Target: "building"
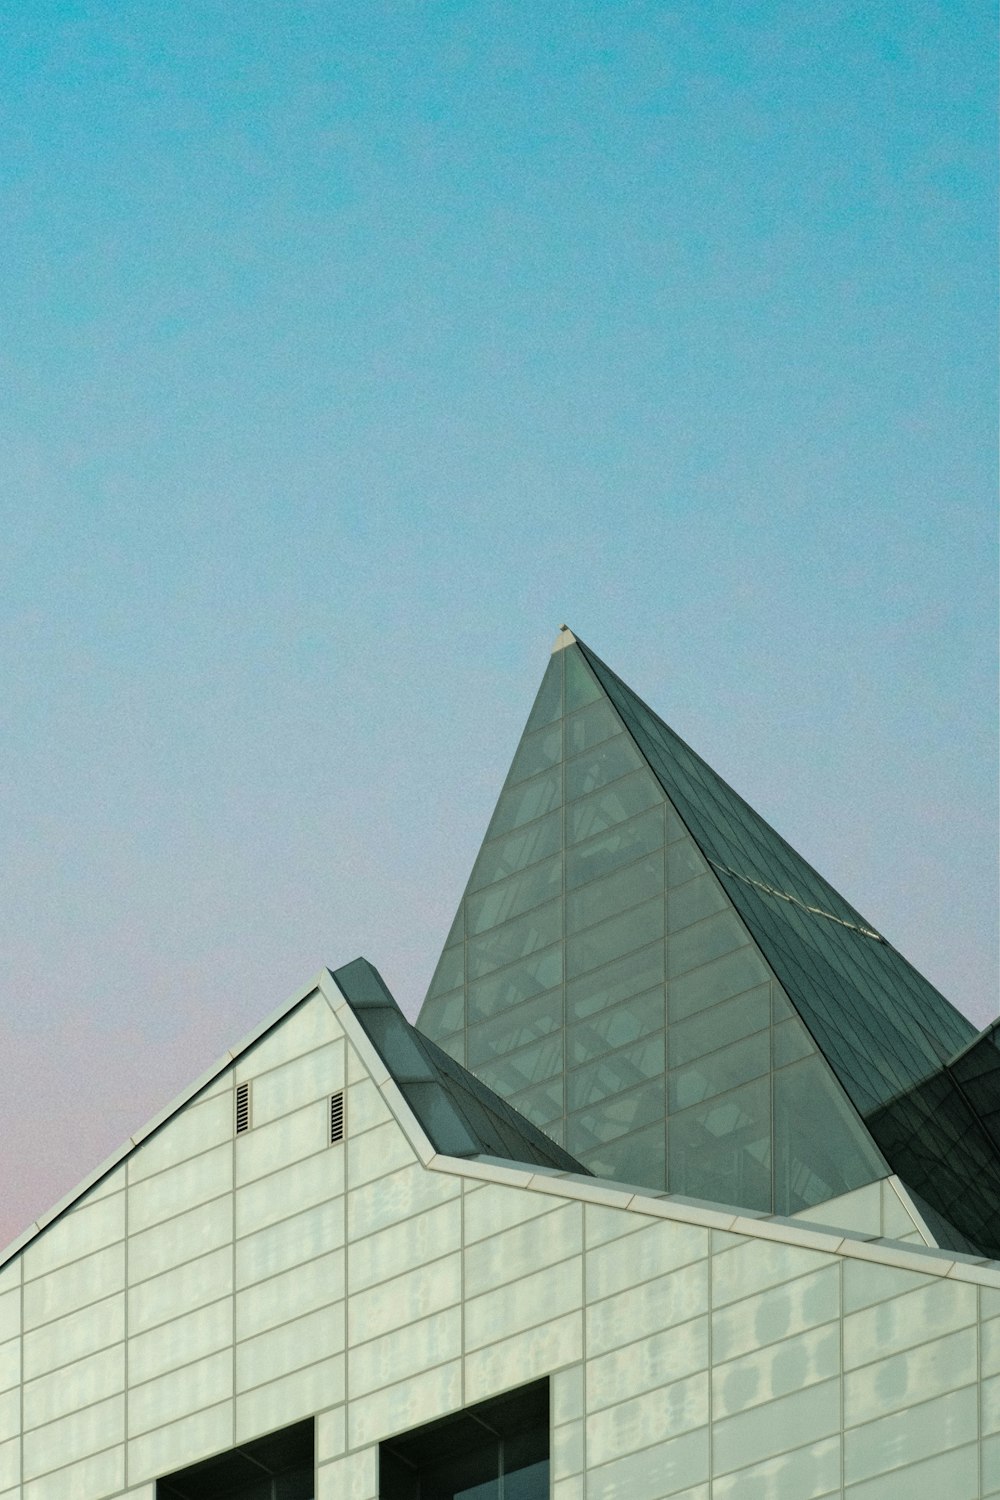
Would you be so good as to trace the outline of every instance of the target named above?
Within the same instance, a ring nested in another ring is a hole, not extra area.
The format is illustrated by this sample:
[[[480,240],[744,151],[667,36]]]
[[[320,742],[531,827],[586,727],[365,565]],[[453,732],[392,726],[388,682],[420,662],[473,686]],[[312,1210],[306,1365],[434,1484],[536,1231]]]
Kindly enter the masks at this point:
[[[591,652],[562,630],[416,1026],[406,1021],[365,959],[322,973],[0,1257],[0,1500],[488,1500],[820,1500],[986,1500],[1000,1496],[1000,1037],[997,1024],[980,1034]]]

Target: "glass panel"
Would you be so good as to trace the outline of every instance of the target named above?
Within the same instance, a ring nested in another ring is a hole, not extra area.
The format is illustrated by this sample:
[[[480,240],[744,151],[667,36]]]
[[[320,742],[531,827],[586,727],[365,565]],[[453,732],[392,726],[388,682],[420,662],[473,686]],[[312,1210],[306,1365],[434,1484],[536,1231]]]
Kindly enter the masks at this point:
[[[599,688],[577,648],[569,647],[562,653],[565,661],[565,711],[567,715],[602,696]]]
[[[449,994],[427,999],[423,1007],[422,1018],[429,1033],[436,1037],[449,1033],[461,1027],[465,1019],[465,991],[460,989]]]
[[[663,1027],[665,1022],[665,997],[661,987],[633,999],[626,1005],[614,1005],[599,1013],[590,1020],[577,1024],[569,1029],[568,1048],[570,1064],[581,1063],[634,1041]]]
[[[706,871],[708,867],[690,837],[669,845],[667,856],[667,878],[671,887],[683,884]]]
[[[519,1052],[480,1066],[476,1072],[486,1084],[504,1097],[508,1097],[518,1091],[540,1082],[554,1079],[563,1069],[562,1032],[527,1047]]]
[[[479,893],[469,896],[466,902],[470,937],[481,933],[557,895],[561,889],[562,863],[560,856],[556,856],[502,882],[494,884]]]
[[[560,938],[562,925],[562,903],[560,899],[467,942],[467,964],[470,979],[477,978],[495,969],[518,960]]]
[[[736,952],[719,959],[671,982],[668,988],[668,1011],[671,1021],[679,1020],[731,996],[769,980],[769,974],[753,946],[747,945]]]
[[[491,1021],[469,1029],[467,1042],[469,1066],[475,1068],[480,1063],[514,1050],[561,1028],[563,1020],[563,1001],[561,989],[556,989],[496,1017]]]
[[[750,940],[742,924],[732,911],[723,911],[673,935],[667,947],[668,978],[679,975],[741,947]]]
[[[582,752],[624,731],[621,722],[606,699],[592,703],[588,708],[566,720],[566,752],[567,758]]]
[[[776,1153],[776,1212],[789,1213],[824,1201],[887,1175],[889,1170],[821,1058],[816,1054],[773,1073]]]
[[[560,722],[522,739],[508,775],[508,784],[519,783],[556,764],[562,757],[562,728]]]
[[[576,843],[662,802],[662,794],[649,771],[642,770],[583,800],[568,806],[566,810],[566,843]]]
[[[494,814],[487,835],[490,839],[529,822],[552,810],[561,801],[561,769],[557,767],[552,770],[523,784],[504,790]]]
[[[582,1019],[662,982],[664,977],[664,952],[662,943],[657,943],[570,983],[567,987],[567,1015]]]
[[[576,1156],[608,1141],[658,1121],[660,1125],[661,1175],[664,1134],[665,1101],[663,1079],[645,1084],[629,1093],[606,1099],[598,1109],[591,1109],[568,1117],[567,1127],[566,1150]]]
[[[470,985],[468,991],[468,1017],[470,1022],[490,1018],[499,1012],[558,984],[562,978],[562,945],[559,944],[505,970],[501,973]]]
[[[722,1203],[767,1210],[771,1209],[770,1084],[767,1077],[670,1117],[668,1135],[670,1191]]]
[[[623,734],[610,740],[567,764],[565,769],[567,801],[584,796],[640,767],[641,759],[630,738]]]
[[[522,1114],[542,1128],[546,1128],[563,1114],[563,1081],[561,1077],[513,1095],[509,1102]]]
[[[658,898],[567,940],[566,964],[568,977],[605,963],[646,944],[663,935],[664,915],[663,899]]]
[[[445,950],[440,959],[428,992],[429,997],[443,995],[461,985],[465,979],[464,962],[464,948],[460,945]]]
[[[551,657],[526,725],[526,733],[536,730],[562,717],[562,653],[556,653]]]
[[[664,814],[661,806],[566,851],[566,887],[571,889],[607,874],[658,848],[663,844]]]
[[[767,1027],[770,1020],[769,985],[764,985],[701,1013],[688,1020],[676,1023],[671,1027],[669,1037],[669,1062],[672,1067],[678,1067],[730,1043]]]
[[[465,935],[464,912],[464,904],[460,904],[444,947],[449,948],[463,941]]]
[[[668,927],[672,933],[714,913],[727,909],[729,903],[727,897],[713,874],[707,873],[684,884],[671,889],[668,913]]]
[[[592,1063],[567,1074],[567,1110],[572,1111],[579,1110],[626,1091],[644,1081],[664,1072],[664,1042],[663,1033],[659,1033],[636,1045],[613,1054],[607,1054]]]
[[[662,1120],[642,1131],[628,1134],[588,1152],[571,1152],[595,1174],[620,1182],[640,1184],[653,1189],[661,1189],[666,1186],[664,1168],[664,1125]]]
[[[618,872],[586,886],[568,896],[566,905],[567,931],[572,933],[617,914],[662,892],[663,888],[663,855],[658,853],[643,858]]]
[[[682,1068],[673,1070],[669,1077],[668,1098],[671,1111],[684,1109],[714,1095],[723,1093],[770,1071],[770,1040],[768,1034],[762,1031],[704,1056]]]
[[[485,844],[478,858],[469,883],[469,891],[477,890],[521,870],[538,861],[560,851],[562,814],[557,810],[525,828]]]
[[[805,1026],[798,1018],[793,1018],[776,1026],[772,1032],[773,1048],[773,1065],[776,1069],[809,1055],[815,1050]]]

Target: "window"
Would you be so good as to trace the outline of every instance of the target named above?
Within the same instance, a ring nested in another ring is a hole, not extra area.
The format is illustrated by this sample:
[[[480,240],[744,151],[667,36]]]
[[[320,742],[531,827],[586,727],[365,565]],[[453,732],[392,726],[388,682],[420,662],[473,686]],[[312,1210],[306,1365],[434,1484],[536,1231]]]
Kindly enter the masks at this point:
[[[380,1500],[547,1500],[549,1493],[549,1398],[547,1381],[542,1381],[386,1441],[380,1445]]]
[[[156,1500],[312,1500],[315,1495],[314,1468],[314,1423],[310,1419],[294,1426],[242,1444],[235,1448],[157,1481]]]

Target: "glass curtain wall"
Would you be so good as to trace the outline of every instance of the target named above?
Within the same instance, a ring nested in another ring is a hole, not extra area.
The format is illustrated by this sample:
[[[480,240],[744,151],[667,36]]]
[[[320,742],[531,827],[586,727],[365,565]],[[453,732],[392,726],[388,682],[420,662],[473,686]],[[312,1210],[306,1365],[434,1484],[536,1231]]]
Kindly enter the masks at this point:
[[[888,1170],[723,889],[576,645],[555,652],[549,664],[417,1025],[596,1174],[645,1186],[765,1210],[792,1212],[887,1174]]]

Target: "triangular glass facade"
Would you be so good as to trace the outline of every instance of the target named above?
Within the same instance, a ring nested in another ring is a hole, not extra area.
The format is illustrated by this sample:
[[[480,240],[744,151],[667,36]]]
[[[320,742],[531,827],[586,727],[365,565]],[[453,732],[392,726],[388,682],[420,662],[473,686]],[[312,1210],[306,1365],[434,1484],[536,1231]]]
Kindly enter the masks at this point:
[[[890,1172],[720,881],[579,643],[553,653],[418,1021],[420,1028],[598,1175],[715,1201],[787,1213],[824,1201]]]

